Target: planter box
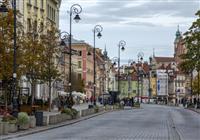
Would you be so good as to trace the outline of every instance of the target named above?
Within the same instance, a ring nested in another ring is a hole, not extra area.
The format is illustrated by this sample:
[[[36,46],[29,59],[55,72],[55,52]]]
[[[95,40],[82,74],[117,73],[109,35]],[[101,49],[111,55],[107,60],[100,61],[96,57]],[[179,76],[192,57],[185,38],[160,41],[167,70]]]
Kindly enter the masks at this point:
[[[113,107],[111,106],[106,105],[105,107],[105,111],[106,109],[108,111],[113,109]]]
[[[56,115],[57,119],[57,122],[55,123],[59,123],[63,122],[62,114],[58,114]]]
[[[0,135],[3,135],[8,134],[8,122],[0,122]]]
[[[6,128],[8,128],[8,132],[14,133],[15,132],[18,130],[18,127],[16,123],[8,123],[8,127]]]
[[[102,106],[99,107],[99,112],[100,112],[104,111],[104,107]]]
[[[43,124],[44,126],[49,125],[49,116],[43,116]]]
[[[21,130],[25,130],[29,129],[29,123],[25,124],[23,124],[19,125],[19,129]]]
[[[57,123],[57,119],[56,115],[51,115],[53,116],[49,116],[49,124],[56,124]]]
[[[95,113],[95,109],[92,108],[90,109],[81,110],[81,114],[82,118],[84,116],[90,115]]]
[[[36,120],[35,116],[30,116],[29,119],[30,117],[29,126],[31,128],[37,127],[36,126]]]
[[[71,116],[64,113],[61,114],[62,122],[68,120],[69,120],[73,118]]]

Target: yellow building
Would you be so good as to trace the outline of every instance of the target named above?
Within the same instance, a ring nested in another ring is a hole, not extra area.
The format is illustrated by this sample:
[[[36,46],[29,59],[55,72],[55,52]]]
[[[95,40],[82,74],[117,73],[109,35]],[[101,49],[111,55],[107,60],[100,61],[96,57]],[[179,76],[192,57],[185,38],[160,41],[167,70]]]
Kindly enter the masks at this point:
[[[59,9],[61,4],[61,0],[16,0],[16,7],[18,12],[19,10],[19,15],[17,18],[18,22],[19,20],[23,26],[25,34],[26,33],[30,31],[32,32],[33,31],[38,34],[39,34],[46,31],[44,30],[47,29],[49,25],[53,25],[58,28],[59,28]],[[35,92],[36,98],[43,98],[43,99],[47,100],[48,96],[48,88],[46,84],[37,84],[36,87]],[[52,99],[57,96],[55,94],[57,90],[56,88],[52,88]],[[12,5],[12,0],[10,0],[10,5]],[[52,58],[54,61],[58,61],[56,59]],[[60,69],[62,68],[58,67],[59,71]],[[28,82],[28,87],[30,87],[30,86]]]
[[[157,93],[156,90],[157,92],[157,85],[156,78],[155,77],[151,77],[150,81],[151,79],[151,85],[152,93],[152,97],[156,97]]]
[[[21,22],[24,27],[25,32],[32,30],[30,29],[32,28],[36,28],[37,30],[37,32],[41,32],[49,23],[53,23],[58,29],[59,25],[59,9],[61,4],[61,0],[18,0],[16,1],[17,5],[17,8],[21,14],[20,19]]]

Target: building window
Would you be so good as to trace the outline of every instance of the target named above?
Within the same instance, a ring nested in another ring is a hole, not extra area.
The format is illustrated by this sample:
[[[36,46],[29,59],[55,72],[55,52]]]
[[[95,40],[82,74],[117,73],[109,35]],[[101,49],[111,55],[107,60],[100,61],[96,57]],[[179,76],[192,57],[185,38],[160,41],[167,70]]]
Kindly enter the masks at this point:
[[[49,4],[47,7],[47,17],[49,17]]]
[[[36,34],[37,31],[37,21],[34,21],[34,24],[33,29]]]
[[[81,61],[78,61],[78,68],[82,68],[82,64]]]
[[[35,5],[37,8],[37,0],[35,0],[34,6]]]
[[[49,9],[50,7],[50,12],[49,17],[51,20],[52,13],[52,9],[50,5]]]
[[[27,19],[27,30],[30,31],[31,31],[31,19]]]
[[[43,9],[44,9],[44,0],[40,0],[40,8]]]
[[[79,51],[79,56],[82,56],[82,51]]]
[[[55,10],[52,11],[54,11],[53,14],[53,21],[55,21]]]
[[[78,80],[81,80],[82,79],[82,75],[80,74],[78,74]]]
[[[42,21],[40,24],[40,32],[42,33],[44,29],[44,25]]]

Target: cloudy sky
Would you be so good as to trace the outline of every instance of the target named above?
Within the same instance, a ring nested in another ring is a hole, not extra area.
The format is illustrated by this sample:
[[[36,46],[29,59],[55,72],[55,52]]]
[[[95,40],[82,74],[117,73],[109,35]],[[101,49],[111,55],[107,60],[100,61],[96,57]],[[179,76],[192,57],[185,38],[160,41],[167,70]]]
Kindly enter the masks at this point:
[[[127,45],[125,51],[121,53],[121,59],[123,63],[128,63],[129,59],[137,60],[137,56],[138,52],[143,52],[146,60],[153,54],[153,50],[155,50],[155,56],[173,56],[173,43],[175,38],[175,34],[178,24],[182,33],[184,33],[190,26],[192,22],[196,19],[195,14],[198,9],[200,9],[200,0],[62,0],[60,12],[60,29],[64,31],[69,31],[69,16],[68,12],[72,4],[76,3],[81,5],[83,10],[80,16],[82,20],[78,23],[73,22],[72,29],[72,33],[74,37],[79,40],[86,40],[84,41],[90,44],[93,44],[93,37],[92,30],[95,25],[99,24],[103,27],[102,38],[96,40],[96,47],[104,49],[106,44],[109,57],[112,58],[117,56],[118,49],[117,45],[120,40],[125,40]]]

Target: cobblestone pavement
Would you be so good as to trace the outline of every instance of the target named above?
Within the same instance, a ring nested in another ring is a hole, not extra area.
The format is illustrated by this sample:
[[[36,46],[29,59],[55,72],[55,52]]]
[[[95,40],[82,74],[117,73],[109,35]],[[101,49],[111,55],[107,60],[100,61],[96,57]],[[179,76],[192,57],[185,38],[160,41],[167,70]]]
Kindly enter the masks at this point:
[[[195,112],[181,108],[174,107],[170,107],[158,105],[143,105],[141,109],[128,109],[120,111],[112,112],[101,115],[75,124],[50,130],[43,132],[23,137],[17,138],[15,139],[24,140],[181,140],[199,140],[200,136],[200,115]]]

